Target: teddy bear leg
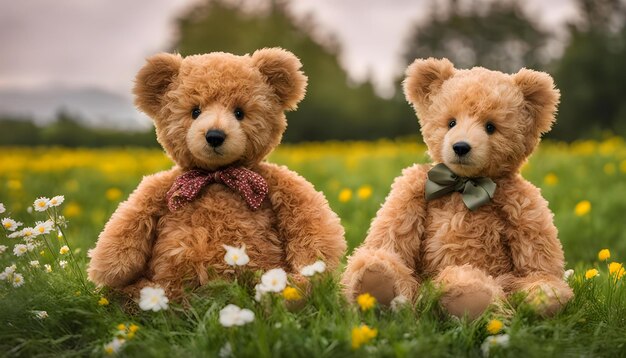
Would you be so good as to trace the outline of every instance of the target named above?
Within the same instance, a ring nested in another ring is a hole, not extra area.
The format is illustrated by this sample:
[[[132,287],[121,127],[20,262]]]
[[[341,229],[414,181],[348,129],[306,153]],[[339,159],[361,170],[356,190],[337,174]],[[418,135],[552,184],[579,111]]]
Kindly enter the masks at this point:
[[[551,275],[539,273],[535,273],[526,276],[520,277],[509,278],[504,286],[507,291],[513,292],[517,291],[527,293],[526,302],[533,306],[539,314],[545,317],[549,317],[553,316],[557,313],[573,298],[574,294],[570,286],[562,278]]]
[[[462,266],[449,266],[440,272],[434,280],[434,282],[440,285],[443,292],[440,302],[445,309],[451,314],[458,317],[462,317],[467,315],[469,319],[473,320],[480,316],[491,303],[504,296],[503,290],[492,277],[487,275],[485,272],[467,264]]]
[[[380,304],[387,306],[396,296],[403,296],[410,300],[412,300],[418,287],[418,283],[411,270],[406,266],[398,255],[392,252],[381,250],[359,249],[355,254],[350,257],[346,271],[343,276],[342,280],[348,300],[353,301],[358,294],[368,293],[375,297]]]

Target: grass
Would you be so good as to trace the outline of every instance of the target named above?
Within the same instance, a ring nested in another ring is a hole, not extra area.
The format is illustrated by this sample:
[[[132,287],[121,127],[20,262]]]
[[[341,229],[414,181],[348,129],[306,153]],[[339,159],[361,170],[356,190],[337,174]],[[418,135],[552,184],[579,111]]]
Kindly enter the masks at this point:
[[[0,270],[14,262],[26,280],[23,286],[15,288],[8,282],[0,282],[0,354],[7,356],[105,356],[104,346],[116,337],[119,324],[137,324],[139,328],[134,337],[126,340],[118,355],[127,356],[218,356],[228,343],[234,356],[280,357],[305,356],[333,357],[370,356],[484,356],[480,346],[490,334],[486,327],[490,320],[497,319],[505,323],[502,333],[509,336],[509,346],[491,348],[490,356],[531,357],[596,356],[615,357],[626,356],[626,277],[616,281],[609,273],[606,262],[598,262],[597,253],[601,248],[610,248],[612,256],[608,261],[623,261],[626,256],[626,233],[623,217],[626,207],[626,146],[619,137],[600,142],[581,142],[571,145],[545,143],[524,169],[524,176],[541,187],[552,208],[570,268],[576,269],[569,281],[577,296],[559,316],[548,319],[541,318],[517,295],[507,305],[492,309],[473,322],[451,318],[438,307],[436,289],[426,283],[415,306],[403,306],[396,310],[376,308],[364,312],[343,300],[334,274],[324,274],[313,277],[311,293],[299,310],[287,309],[288,304],[280,294],[266,295],[260,303],[254,300],[254,284],[258,283],[260,273],[243,272],[235,283],[217,281],[190,293],[187,303],[171,303],[168,311],[152,312],[142,311],[133,303],[108,290],[97,290],[71,265],[62,270],[46,248],[42,257],[35,250],[20,258],[13,255],[14,240],[0,233],[0,243],[9,247],[0,257]],[[140,149],[110,150],[69,150],[58,148],[5,148],[0,155],[0,202],[6,205],[8,215],[29,225],[46,217],[40,213],[28,214],[26,209],[36,197],[63,194],[67,199],[58,209],[69,221],[65,236],[76,255],[76,262],[81,269],[86,265],[86,250],[93,245],[108,216],[138,183],[142,175],[167,168],[171,164],[160,152]],[[309,144],[282,147],[271,156],[272,161],[285,164],[302,174],[326,193],[332,207],[342,218],[350,248],[356,247],[363,238],[372,217],[388,192],[390,183],[403,167],[426,160],[424,146],[408,142]],[[230,302],[255,312],[255,321],[244,326],[227,328],[220,326],[219,311]],[[352,330],[363,324],[377,331],[376,337],[356,349],[352,347]],[[52,273],[27,265],[34,258],[53,265]],[[54,232],[46,237],[56,254],[62,244]],[[591,210],[577,214],[574,207],[582,201],[590,201]],[[599,269],[599,276],[587,279],[584,272],[591,267]],[[47,311],[48,318],[38,319],[33,311]],[[110,304],[98,305],[101,297],[106,297]]]

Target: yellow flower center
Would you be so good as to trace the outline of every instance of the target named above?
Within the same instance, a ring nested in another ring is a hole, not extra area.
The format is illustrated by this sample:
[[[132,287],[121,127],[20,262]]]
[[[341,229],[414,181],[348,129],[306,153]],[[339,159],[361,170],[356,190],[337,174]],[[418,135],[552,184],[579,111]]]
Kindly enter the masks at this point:
[[[40,233],[44,233],[45,230],[44,227],[40,227],[39,230]]]

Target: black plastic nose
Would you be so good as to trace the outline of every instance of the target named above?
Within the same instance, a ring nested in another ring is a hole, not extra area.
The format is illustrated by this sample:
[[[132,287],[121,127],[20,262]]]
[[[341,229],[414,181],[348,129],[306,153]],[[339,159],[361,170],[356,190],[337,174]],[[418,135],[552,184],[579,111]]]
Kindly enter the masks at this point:
[[[464,142],[458,142],[452,145],[452,147],[455,153],[459,156],[463,156],[470,152],[471,148],[471,147],[468,143]]]
[[[205,137],[207,142],[210,146],[215,148],[221,146],[225,140],[226,136],[226,135],[223,131],[219,130],[210,130],[206,133]]]

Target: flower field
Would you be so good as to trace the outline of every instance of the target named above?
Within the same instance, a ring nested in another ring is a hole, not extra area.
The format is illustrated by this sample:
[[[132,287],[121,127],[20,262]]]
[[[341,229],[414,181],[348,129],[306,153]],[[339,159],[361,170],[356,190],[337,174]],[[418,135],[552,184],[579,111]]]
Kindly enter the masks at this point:
[[[189,303],[169,302],[157,288],[145,293],[138,305],[104,289],[99,291],[85,279],[86,254],[110,215],[137,185],[143,175],[171,167],[171,162],[161,151],[135,148],[98,150],[50,148],[2,148],[0,154],[0,216],[3,220],[0,241],[0,350],[5,356],[95,356],[111,354],[134,356],[421,356],[626,356],[626,278],[621,263],[626,261],[626,145],[621,138],[612,137],[600,142],[544,143],[523,169],[523,175],[540,188],[553,210],[568,264],[574,272],[568,279],[577,296],[560,316],[543,320],[518,296],[506,305],[492,309],[474,322],[449,318],[437,307],[437,290],[426,283],[416,305],[396,301],[392,309],[381,309],[372,297],[362,296],[354,307],[344,302],[334,276],[318,266],[309,268],[311,287],[309,294],[283,280],[280,272],[246,272],[245,249],[227,247],[226,263],[239,266],[237,282],[214,282],[189,294]],[[350,250],[358,246],[392,182],[405,166],[428,161],[424,145],[406,141],[382,141],[374,142],[338,142],[283,145],[269,158],[298,172],[323,191],[345,227]],[[268,274],[278,286],[264,285]],[[51,198],[36,203],[39,197]]]

